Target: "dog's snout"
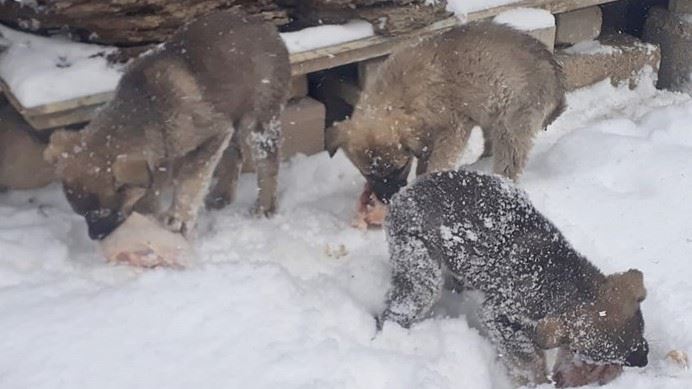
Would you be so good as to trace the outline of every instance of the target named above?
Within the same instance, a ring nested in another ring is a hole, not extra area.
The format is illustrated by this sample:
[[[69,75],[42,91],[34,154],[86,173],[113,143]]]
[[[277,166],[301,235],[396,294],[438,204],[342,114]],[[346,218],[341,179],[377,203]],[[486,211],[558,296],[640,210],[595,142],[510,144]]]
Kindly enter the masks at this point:
[[[122,223],[123,219],[119,213],[114,212],[105,216],[101,214],[98,215],[94,213],[88,214],[86,218],[88,229],[88,234],[92,240],[102,240],[117,228]]]
[[[371,185],[372,190],[376,197],[385,204],[389,203],[392,196],[397,193],[400,189],[406,185],[407,181],[394,178],[385,178],[381,179],[373,179],[369,180]]]
[[[625,366],[638,367],[645,367],[648,363],[648,350],[649,352],[648,344],[645,342],[642,344],[628,355],[625,361]]]

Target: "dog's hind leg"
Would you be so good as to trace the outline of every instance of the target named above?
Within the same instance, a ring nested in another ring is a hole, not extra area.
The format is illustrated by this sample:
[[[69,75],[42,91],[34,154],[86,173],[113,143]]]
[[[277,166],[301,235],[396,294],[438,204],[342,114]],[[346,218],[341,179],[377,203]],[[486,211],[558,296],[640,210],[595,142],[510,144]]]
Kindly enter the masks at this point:
[[[472,130],[476,123],[469,119],[465,118],[458,122],[456,127],[440,134],[439,138],[435,140],[429,157],[427,160],[426,172],[431,172],[456,169],[460,157],[466,145]]]
[[[484,150],[481,156],[481,158],[490,157],[493,153],[492,147],[493,148],[492,136],[493,138],[492,129],[490,129],[482,128],[482,131],[484,139]]]
[[[243,152],[240,140],[242,137],[239,130],[235,132],[216,169],[215,175],[217,180],[215,185],[210,191],[206,198],[206,206],[210,209],[220,209],[227,205],[232,203],[235,199],[237,183],[243,164]]]
[[[267,121],[260,124],[250,132],[248,140],[250,144],[251,151],[257,174],[258,196],[255,208],[256,214],[268,216],[272,215],[276,210],[276,196],[278,181],[280,151],[281,135],[281,123],[277,114]]]
[[[493,140],[493,172],[507,177],[513,180],[516,180],[525,167],[532,144],[531,138],[511,135],[506,132],[501,134],[497,134]]]
[[[213,174],[224,151],[227,147],[234,131],[232,130],[208,140],[197,149],[186,156],[176,172],[173,184],[174,188],[173,202],[169,210],[162,216],[163,222],[171,231],[180,232],[187,236],[194,230],[198,213],[203,203],[210,186]]]
[[[533,145],[533,135],[543,127],[543,116],[531,110],[521,110],[499,123],[492,129],[493,167],[494,173],[503,175],[515,181],[522,172],[528,160],[529,154]]]
[[[444,285],[444,277],[441,262],[435,259],[423,240],[418,237],[407,234],[400,235],[392,234],[389,238],[390,251],[393,269],[392,285],[387,298],[387,306],[380,319],[378,325],[382,325],[384,320],[392,320],[405,327],[409,327],[414,321],[426,314],[439,299]]]

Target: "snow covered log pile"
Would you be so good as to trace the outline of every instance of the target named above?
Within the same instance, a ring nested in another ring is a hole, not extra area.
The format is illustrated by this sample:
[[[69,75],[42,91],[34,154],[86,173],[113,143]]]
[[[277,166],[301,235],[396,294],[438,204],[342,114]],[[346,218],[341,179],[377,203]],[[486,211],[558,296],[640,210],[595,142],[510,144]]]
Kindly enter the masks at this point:
[[[0,1],[0,22],[21,29],[43,33],[68,32],[83,41],[120,46],[131,46],[162,42],[177,28],[187,21],[216,9],[239,7],[251,14],[258,14],[280,26],[291,28],[301,28],[326,23],[343,23],[350,19],[359,18],[374,22],[378,33],[389,35],[412,30],[448,16],[443,3],[433,6],[425,5],[425,0],[107,0],[101,1],[79,0],[37,0],[33,1]]]
[[[260,14],[269,20],[273,20],[278,24],[284,24],[288,22],[286,11],[281,9],[271,0],[113,0],[101,1],[79,0],[40,0],[36,1],[0,1],[0,22],[26,30],[48,32],[65,29],[85,40],[103,44],[132,45],[164,41],[177,27],[191,19],[217,9],[239,6],[254,14]]]

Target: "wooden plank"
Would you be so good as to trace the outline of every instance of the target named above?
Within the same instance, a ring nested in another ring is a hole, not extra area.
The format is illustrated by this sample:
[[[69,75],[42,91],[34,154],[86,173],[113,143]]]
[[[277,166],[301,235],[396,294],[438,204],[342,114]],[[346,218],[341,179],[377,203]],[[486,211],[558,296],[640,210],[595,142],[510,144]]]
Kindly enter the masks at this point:
[[[492,17],[502,12],[517,8],[537,8],[547,10],[554,14],[556,14],[602,4],[613,2],[618,0],[522,0],[517,2],[491,8],[470,13],[467,17],[466,21],[472,21]]]
[[[25,113],[32,115],[40,115],[51,114],[64,111],[91,105],[99,105],[111,100],[116,92],[112,91],[104,92],[68,100],[51,103],[29,108],[25,108]]]
[[[98,108],[104,104],[100,104],[83,106],[79,107],[75,107],[68,110],[46,114],[29,116],[25,114],[26,121],[30,123],[33,128],[40,130],[62,127],[75,124],[84,123],[92,120]]]
[[[0,78],[0,90],[4,91],[5,95],[9,101],[15,108],[19,112],[30,122],[30,118],[40,116],[58,114],[68,111],[83,109],[85,107],[93,106],[97,107],[111,100],[114,94],[113,91],[96,94],[73,99],[56,102],[42,105],[37,107],[25,108],[12,92],[10,88],[3,79]]]

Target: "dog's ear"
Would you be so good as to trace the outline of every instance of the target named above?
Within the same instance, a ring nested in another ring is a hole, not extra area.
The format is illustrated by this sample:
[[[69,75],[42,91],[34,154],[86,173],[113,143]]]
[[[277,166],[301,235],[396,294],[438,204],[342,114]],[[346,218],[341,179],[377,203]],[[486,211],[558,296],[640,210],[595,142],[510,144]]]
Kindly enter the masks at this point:
[[[123,203],[120,209],[126,214],[130,214],[133,209],[138,201],[147,193],[147,189],[142,187],[129,187],[125,189],[125,193]]]
[[[605,283],[601,288],[599,298],[602,303],[619,311],[623,317],[630,317],[639,309],[639,305],[646,298],[646,290],[644,284],[642,271],[631,269],[628,272],[613,274],[608,276]]]
[[[51,134],[49,144],[43,152],[43,156],[44,160],[51,164],[56,164],[59,160],[61,158],[68,155],[68,153],[73,151],[76,145],[78,146],[82,139],[81,135],[78,131],[56,130]]]
[[[638,303],[643,301],[646,297],[647,292],[644,285],[643,274],[642,272],[636,269],[630,269],[622,275],[621,281],[623,285],[628,292],[630,298]]]
[[[413,115],[407,114],[399,115],[399,120],[401,128],[399,141],[403,147],[404,147],[415,156],[419,158],[422,156],[425,148],[425,141],[421,137],[419,129],[422,126],[419,120]]]
[[[567,325],[563,318],[559,316],[548,316],[539,320],[536,327],[536,336],[535,340],[537,345],[544,349],[551,349],[563,345],[568,342],[568,336]]]
[[[418,135],[417,137],[411,133],[407,131],[401,138],[400,142],[405,149],[418,158],[419,158],[423,155],[423,151],[425,147],[423,142]]]
[[[333,157],[340,147],[344,144],[346,133],[348,131],[349,125],[349,121],[343,121],[345,122],[335,123],[330,127],[325,130],[325,149],[327,150],[330,157]]]
[[[115,179],[116,187],[120,187],[124,185],[146,188],[150,186],[152,179],[151,173],[147,159],[141,156],[135,156],[126,154],[122,154],[117,156],[111,167]]]

